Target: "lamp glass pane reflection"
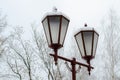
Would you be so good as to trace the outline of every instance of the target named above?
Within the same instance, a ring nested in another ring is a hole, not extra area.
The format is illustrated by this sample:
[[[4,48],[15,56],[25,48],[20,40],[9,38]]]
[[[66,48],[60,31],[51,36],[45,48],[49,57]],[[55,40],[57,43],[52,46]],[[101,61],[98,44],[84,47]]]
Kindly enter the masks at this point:
[[[44,30],[45,30],[46,37],[48,42],[49,47],[53,49],[58,49],[62,47],[63,47],[64,42],[68,27],[69,22],[69,18],[68,20],[65,16],[61,15],[47,15],[43,20],[42,22]]]
[[[75,39],[77,43],[78,48],[83,59],[84,58],[86,60],[90,60],[90,59],[94,58],[96,51],[98,40],[99,35],[98,34],[93,28],[89,29],[86,28],[81,30],[76,34],[75,35]]]

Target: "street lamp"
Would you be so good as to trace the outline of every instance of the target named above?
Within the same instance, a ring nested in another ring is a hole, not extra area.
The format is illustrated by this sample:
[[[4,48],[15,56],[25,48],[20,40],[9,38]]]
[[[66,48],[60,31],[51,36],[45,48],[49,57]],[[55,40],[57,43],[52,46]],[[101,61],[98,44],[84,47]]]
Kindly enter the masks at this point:
[[[49,47],[53,49],[58,49],[62,47],[63,47],[64,40],[66,35],[67,29],[68,29],[69,19],[68,19],[64,16],[61,14],[56,14],[52,15],[54,14],[50,14],[48,15],[44,18],[42,22],[44,27],[44,30],[46,34],[46,36],[48,43]]]
[[[85,28],[81,30],[81,31],[76,34],[75,33],[75,38],[80,52],[83,59],[84,58],[86,60],[89,65],[84,64],[77,61],[76,62],[76,58],[73,58],[72,60],[58,55],[57,52],[57,50],[61,48],[62,47],[63,47],[64,42],[68,27],[69,21],[70,21],[67,17],[60,13],[58,13],[56,8],[55,7],[54,13],[51,13],[45,16],[42,21],[43,26],[46,37],[48,44],[49,47],[53,49],[55,54],[49,54],[54,57],[55,64],[57,65],[57,60],[58,58],[71,63],[72,69],[71,68],[72,76],[72,80],[76,80],[76,64],[80,66],[83,66],[88,68],[89,73],[90,75],[90,70],[94,68],[90,65],[90,61],[93,57],[94,58],[97,45],[98,40],[98,36],[99,36],[97,32],[92,28],[90,30],[87,26],[86,28],[87,24],[85,24]]]
[[[54,60],[55,58],[55,64],[57,64],[57,50],[62,47],[63,47],[64,42],[68,27],[69,21],[69,20],[66,16],[61,13],[58,13],[56,7],[53,13],[49,13],[47,16],[46,15],[42,21],[43,26],[45,33],[48,44],[48,46],[54,50],[56,58],[55,56]]]
[[[99,34],[93,29],[95,28],[88,28],[86,23],[84,28],[80,28],[82,29],[76,34],[75,33],[75,38],[80,52],[83,59],[84,58],[86,60],[88,60],[89,58],[89,60],[95,57],[95,56],[97,45]]]
[[[76,41],[80,52],[82,58],[86,60],[89,65],[90,65],[90,60],[94,58],[95,56],[97,46],[99,34],[94,30],[94,28],[87,27],[87,25],[86,23],[84,28],[81,28],[81,29],[78,33],[74,35]]]

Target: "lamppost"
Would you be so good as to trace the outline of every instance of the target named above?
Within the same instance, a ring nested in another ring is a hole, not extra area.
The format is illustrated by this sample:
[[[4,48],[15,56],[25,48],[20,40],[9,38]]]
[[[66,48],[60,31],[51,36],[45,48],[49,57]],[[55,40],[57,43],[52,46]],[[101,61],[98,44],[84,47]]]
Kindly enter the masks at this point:
[[[90,64],[90,60],[94,58],[95,57],[95,53],[97,45],[98,38],[99,36],[97,32],[92,28],[87,28],[87,24],[86,23],[84,28],[83,28],[74,36],[78,46],[80,52],[83,59],[85,59],[87,61],[88,65],[81,63],[77,61],[76,62],[76,58],[70,59],[60,56],[57,53],[58,49],[62,48],[63,46],[66,34],[67,33],[68,25],[70,21],[66,16],[62,14],[57,12],[57,9],[55,9],[53,13],[50,13],[45,16],[42,21],[43,26],[46,37],[48,44],[49,47],[53,49],[55,54],[49,54],[54,57],[55,64],[57,65],[57,61],[58,59],[62,59],[63,60],[71,63],[72,69],[71,68],[72,76],[72,80],[76,80],[76,65],[78,65],[83,66],[88,68],[89,75],[92,68],[93,70],[93,68]]]

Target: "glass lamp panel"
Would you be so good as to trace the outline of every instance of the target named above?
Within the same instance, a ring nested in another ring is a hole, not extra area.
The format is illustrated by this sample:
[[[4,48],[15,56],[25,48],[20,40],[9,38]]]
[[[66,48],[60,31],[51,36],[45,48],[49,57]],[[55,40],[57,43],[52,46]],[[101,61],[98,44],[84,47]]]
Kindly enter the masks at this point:
[[[66,34],[68,26],[69,21],[67,20],[63,17],[62,18],[61,30],[60,39],[60,44],[62,44],[63,45]]]
[[[49,21],[51,33],[53,45],[54,44],[58,43],[59,30],[60,24],[60,16],[51,16],[53,17],[49,17]]]
[[[82,33],[84,34],[83,35],[85,47],[86,54],[87,56],[91,56],[92,44],[92,40],[93,32],[87,31]]]
[[[48,32],[50,32],[48,27],[48,23],[47,18],[43,21],[43,26],[45,33],[47,39],[48,45],[51,45],[50,37],[50,33]]]
[[[97,46],[98,40],[99,35],[98,34],[94,32],[94,37],[93,50],[93,56],[95,56]]]
[[[83,42],[82,37],[80,32],[79,34],[78,34],[75,36],[79,50],[82,57],[86,56],[85,55],[83,44]]]

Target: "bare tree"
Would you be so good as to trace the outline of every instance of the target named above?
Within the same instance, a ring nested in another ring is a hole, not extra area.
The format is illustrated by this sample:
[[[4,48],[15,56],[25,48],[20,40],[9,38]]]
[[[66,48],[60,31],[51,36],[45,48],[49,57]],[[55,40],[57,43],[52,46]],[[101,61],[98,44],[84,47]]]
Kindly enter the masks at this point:
[[[2,66],[5,65],[4,62],[3,54],[4,56],[3,52],[4,54],[5,43],[8,38],[9,37],[6,37],[3,35],[4,31],[5,28],[6,30],[7,22],[6,15],[4,15],[3,16],[2,11],[0,11],[0,64],[1,64],[0,68],[4,67]],[[0,79],[5,78],[5,75],[2,73],[6,70],[2,70],[1,68],[0,73]],[[8,74],[6,75],[10,77],[10,75]],[[13,74],[12,76],[14,76]]]
[[[31,65],[31,59],[32,53],[31,55],[32,52],[29,47],[28,45],[28,41],[26,42],[23,41],[21,37],[21,32],[20,34],[17,30],[16,33],[16,34],[10,37],[8,41],[9,45],[8,43],[8,50],[7,48],[8,54],[6,55],[7,57],[7,61],[8,65],[12,71],[12,72],[18,76],[19,76],[19,79],[22,80],[24,75],[22,74],[26,73],[23,71],[26,71],[28,75],[29,79],[30,80],[32,80]],[[19,31],[21,30],[19,29],[18,29]]]
[[[107,80],[119,80],[120,78],[119,76],[118,78],[119,74],[118,76],[117,74],[120,68],[117,66],[120,65],[119,63],[118,63],[120,59],[119,55],[120,57],[119,51],[120,45],[119,47],[120,41],[119,43],[120,37],[119,31],[120,29],[118,16],[115,14],[114,10],[112,10],[111,8],[110,13],[107,20],[102,23],[103,25],[101,26],[104,26],[104,31],[103,29],[104,35],[104,53],[102,57],[104,57],[105,66],[104,69],[105,69],[104,71],[106,72],[104,80],[106,79]]]
[[[2,12],[0,10],[0,33],[7,25],[6,15],[2,15]]]
[[[21,28],[16,28],[15,31],[14,35],[10,37],[7,41],[8,41],[8,49],[6,50],[7,56],[6,54],[7,58],[7,62],[9,67],[9,69],[13,72],[9,74],[13,75],[13,74],[15,75],[17,79],[22,80],[28,80],[26,79],[31,80],[62,80],[63,75],[62,77],[60,70],[60,65],[62,64],[58,64],[56,67],[54,64],[53,58],[51,56],[50,58],[49,52],[52,52],[50,51],[52,50],[48,49],[47,44],[45,40],[44,35],[40,33],[36,31],[38,29],[34,29],[32,26],[32,34],[30,33],[28,33],[32,35],[31,36],[30,40],[25,40],[21,37],[25,35],[24,34]],[[44,75],[39,75],[43,73],[44,73]]]
[[[56,66],[54,64],[53,57],[50,56],[49,53],[50,52],[52,51],[47,47],[47,43],[45,39],[45,35],[44,37],[43,32],[38,33],[40,32],[37,31],[37,27],[36,29],[34,25],[32,25],[32,28],[33,40],[35,44],[37,49],[36,50],[38,51],[36,51],[39,57],[42,61],[44,65],[44,69],[48,76],[48,80],[62,80],[62,76],[63,77],[61,74],[60,69],[61,62],[59,66],[59,64]],[[56,69],[54,68],[56,67]],[[40,34],[42,35],[39,35]]]
[[[3,31],[3,28],[4,30],[7,25],[6,15],[2,15],[2,12],[0,10],[0,35],[2,31]],[[0,55],[3,51],[3,50],[2,46],[7,39],[7,38],[2,37],[2,36],[1,34],[0,36]]]

